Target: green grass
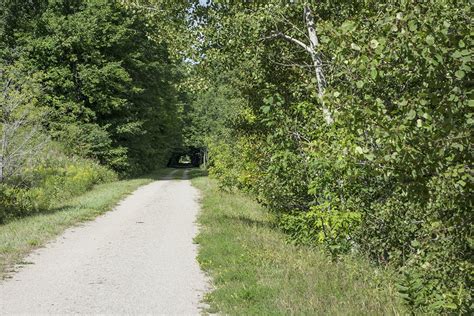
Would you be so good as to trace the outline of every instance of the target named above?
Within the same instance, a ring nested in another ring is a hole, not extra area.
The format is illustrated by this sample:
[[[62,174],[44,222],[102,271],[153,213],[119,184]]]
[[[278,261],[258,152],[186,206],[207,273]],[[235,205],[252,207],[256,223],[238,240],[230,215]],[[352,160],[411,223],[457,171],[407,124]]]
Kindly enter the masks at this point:
[[[153,174],[141,178],[124,180],[98,185],[88,192],[63,203],[56,205],[46,213],[13,220],[3,225],[0,225],[0,276],[4,276],[17,263],[21,263],[22,258],[34,249],[42,246],[55,237],[63,232],[67,228],[82,222],[90,220],[110,210],[123,198],[141,186],[163,177],[171,172],[170,170],[162,169]],[[183,170],[178,170],[170,177],[175,178],[182,178]]]
[[[213,282],[213,289],[206,297],[210,313],[249,315],[277,315],[281,314],[310,315],[387,315],[406,314],[397,295],[391,278],[387,271],[378,270],[362,259],[348,257],[342,262],[334,263],[328,256],[314,248],[296,246],[288,243],[285,235],[273,226],[272,215],[246,195],[238,193],[226,193],[218,190],[215,182],[205,177],[199,177],[199,171],[194,171],[190,174],[194,185],[202,191],[202,210],[198,219],[201,229],[196,241],[200,245],[198,259],[202,268],[208,272]]]

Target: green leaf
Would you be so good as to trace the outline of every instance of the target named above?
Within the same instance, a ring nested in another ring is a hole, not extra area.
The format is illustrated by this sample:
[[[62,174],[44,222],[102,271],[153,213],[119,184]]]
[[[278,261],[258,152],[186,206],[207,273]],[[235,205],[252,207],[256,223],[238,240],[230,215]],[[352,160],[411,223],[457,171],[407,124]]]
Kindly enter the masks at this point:
[[[455,50],[454,54],[453,52],[451,56],[456,59],[461,58],[463,56],[462,52],[457,50],[456,52]]]
[[[457,309],[457,305],[456,304],[451,302],[452,303],[447,303],[442,306],[448,309],[453,309],[451,310]]]
[[[356,84],[357,88],[361,89],[364,85],[364,82],[359,80],[359,81],[356,82]]]
[[[264,103],[269,104],[273,104],[274,101],[273,96],[271,96],[269,97],[264,99]]]
[[[376,49],[378,47],[379,43],[377,40],[373,39],[372,39],[369,44],[369,45],[372,49]]]
[[[262,106],[262,108],[261,108],[263,113],[266,114],[270,111],[270,106]]]
[[[355,23],[352,21],[346,21],[341,25],[341,29],[343,33],[347,33],[353,31],[355,28]]]
[[[408,116],[406,116],[408,120],[413,120],[416,116],[416,111],[414,110],[410,110],[407,115]]]
[[[358,44],[352,43],[351,42],[351,47],[353,50],[360,51],[361,50],[360,46],[356,45]]]
[[[374,68],[372,68],[370,74],[372,79],[375,80],[377,77],[377,70]]]
[[[425,39],[426,43],[431,46],[434,45],[435,41],[434,37],[430,35],[428,35]]]
[[[375,159],[375,155],[371,153],[370,154],[366,154],[365,156],[369,161],[373,161]]]
[[[461,70],[459,70],[455,72],[455,76],[459,79],[460,79],[464,78],[465,74],[465,72]]]
[[[457,150],[461,151],[465,148],[464,147],[461,143],[452,143],[451,147],[452,146],[454,148],[459,149]]]

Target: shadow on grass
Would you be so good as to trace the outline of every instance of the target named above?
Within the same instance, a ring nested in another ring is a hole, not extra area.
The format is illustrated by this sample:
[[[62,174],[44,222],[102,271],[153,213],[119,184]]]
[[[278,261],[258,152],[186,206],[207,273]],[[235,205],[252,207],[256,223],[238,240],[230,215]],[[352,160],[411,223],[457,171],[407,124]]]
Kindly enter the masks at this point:
[[[72,202],[72,199],[82,195],[78,195],[71,198],[71,202],[62,202],[60,205],[47,208],[43,208],[24,214],[15,214],[7,217],[4,221],[0,222],[0,226],[6,225],[10,223],[18,220],[30,218],[38,216],[54,214],[55,213],[68,211],[66,212],[72,212],[80,210],[89,207],[86,205],[79,205]],[[88,191],[82,194],[86,194],[90,191]]]
[[[265,221],[257,220],[241,215],[236,216],[232,216],[225,214],[219,217],[226,222],[232,223],[230,224],[234,225],[235,224],[250,227],[260,228],[275,229],[276,227],[275,223],[273,223],[269,221]]]
[[[187,174],[187,179],[191,180],[191,179],[208,176],[208,171],[203,169],[197,168],[189,168]]]

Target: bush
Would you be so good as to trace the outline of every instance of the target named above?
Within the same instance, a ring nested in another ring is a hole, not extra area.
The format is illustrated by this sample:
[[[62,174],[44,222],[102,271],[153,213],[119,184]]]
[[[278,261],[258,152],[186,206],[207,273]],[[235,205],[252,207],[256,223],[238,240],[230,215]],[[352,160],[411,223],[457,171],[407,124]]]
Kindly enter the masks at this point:
[[[15,179],[0,185],[0,222],[15,218],[31,215],[48,210],[56,204],[64,200],[83,193],[89,190],[96,184],[113,181],[117,179],[116,173],[105,167],[91,160],[76,157],[70,158],[64,156],[57,152],[53,152],[36,166],[23,170],[22,174]],[[52,158],[53,154],[56,158]]]
[[[277,41],[261,41],[262,37],[275,32],[278,27],[290,31],[293,27],[271,17],[269,8],[285,10],[281,15],[298,24],[302,13],[297,6],[267,6],[247,11],[239,10],[216,14],[217,21],[229,26],[227,33],[209,34],[216,43],[236,42],[233,32],[246,42],[226,46],[225,53],[216,58],[216,64],[230,68],[234,77],[232,82],[248,101],[241,105],[255,116],[236,125],[233,133],[253,145],[245,147],[230,142],[219,147],[224,151],[211,157],[215,171],[210,173],[228,184],[252,190],[259,200],[278,214],[281,227],[296,241],[321,245],[337,256],[350,250],[368,257],[376,264],[393,266],[399,273],[400,292],[414,312],[436,314],[472,314],[473,256],[473,183],[472,128],[474,124],[471,73],[473,39],[469,21],[470,4],[465,0],[451,4],[442,1],[406,2],[400,4],[323,1],[314,6],[320,43],[319,47],[328,84],[322,101],[316,97],[314,78],[295,67],[284,67],[268,61],[279,55],[286,65],[304,64],[305,56],[294,46]],[[244,182],[248,157],[252,157],[251,170],[257,170],[251,182]],[[321,102],[332,113],[332,123],[325,120]],[[241,54],[243,46],[250,54]],[[294,36],[302,38],[295,30]]]
[[[4,184],[0,184],[0,223],[2,223],[8,219],[15,217],[20,217],[33,214],[44,208],[48,206],[41,203],[45,200],[38,201],[31,190],[8,186]]]

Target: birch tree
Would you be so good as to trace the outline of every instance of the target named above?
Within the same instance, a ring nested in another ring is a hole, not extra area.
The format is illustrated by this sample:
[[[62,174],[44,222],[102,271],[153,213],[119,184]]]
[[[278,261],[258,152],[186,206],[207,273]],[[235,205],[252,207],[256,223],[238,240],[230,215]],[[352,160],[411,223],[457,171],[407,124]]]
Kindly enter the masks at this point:
[[[17,71],[4,68],[0,70],[0,81],[2,84],[2,88],[0,96],[0,130],[1,134],[0,153],[0,183],[6,181],[11,177],[19,173],[24,166],[34,158],[36,153],[45,145],[46,139],[41,132],[41,122],[44,115],[37,106],[35,97],[38,92],[38,87],[33,83],[31,79],[22,77]]]
[[[323,64],[320,52],[318,51],[319,43],[314,18],[312,11],[308,5],[304,5],[304,20],[307,31],[307,36],[310,42],[307,44],[302,41],[281,32],[276,32],[268,38],[273,38],[277,37],[302,47],[311,57],[317,82],[317,91],[321,102],[324,115],[326,122],[329,124],[333,122],[332,116],[330,111],[324,104],[323,98],[326,86],[327,85],[323,69]]]

